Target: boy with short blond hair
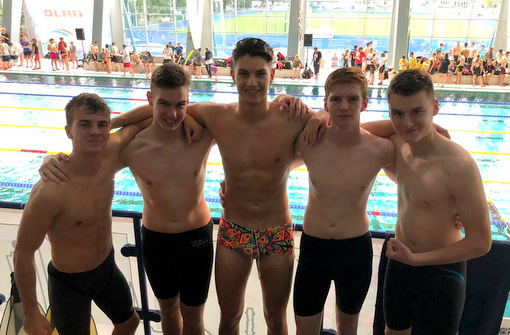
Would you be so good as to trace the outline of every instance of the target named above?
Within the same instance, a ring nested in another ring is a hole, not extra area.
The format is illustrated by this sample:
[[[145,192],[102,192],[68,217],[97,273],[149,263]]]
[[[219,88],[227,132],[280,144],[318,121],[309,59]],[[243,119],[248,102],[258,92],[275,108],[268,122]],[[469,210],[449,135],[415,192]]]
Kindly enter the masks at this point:
[[[308,169],[310,182],[309,187],[309,199],[304,218],[299,260],[294,287],[294,306],[298,335],[319,334],[324,306],[331,282],[335,281],[336,299],[337,330],[340,335],[356,335],[359,313],[370,285],[373,253],[366,206],[371,189],[377,175],[382,168],[389,168],[394,162],[394,147],[390,140],[375,136],[360,128],[360,113],[366,109],[368,102],[367,92],[368,83],[360,68],[355,67],[337,69],[329,75],[325,84],[326,96],[324,100],[324,108],[330,115],[331,125],[326,131],[321,140],[312,146],[307,145],[301,136],[296,145],[296,153],[301,155]]]

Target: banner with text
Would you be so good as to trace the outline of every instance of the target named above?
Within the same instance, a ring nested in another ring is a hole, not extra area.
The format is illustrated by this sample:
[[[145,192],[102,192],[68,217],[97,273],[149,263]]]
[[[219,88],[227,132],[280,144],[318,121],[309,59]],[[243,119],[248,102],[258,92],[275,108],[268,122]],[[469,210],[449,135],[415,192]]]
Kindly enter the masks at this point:
[[[29,31],[29,37],[33,36],[44,45],[44,50],[41,50],[41,55],[47,54],[47,46],[51,37],[58,43],[60,37],[63,37],[69,48],[70,41],[73,41],[79,51],[77,55],[81,55],[82,44],[84,45],[84,49],[88,50],[91,45],[94,1],[72,0],[63,1],[59,0],[24,0],[24,11]],[[86,39],[81,43],[77,40],[76,33],[76,28],[83,28]]]

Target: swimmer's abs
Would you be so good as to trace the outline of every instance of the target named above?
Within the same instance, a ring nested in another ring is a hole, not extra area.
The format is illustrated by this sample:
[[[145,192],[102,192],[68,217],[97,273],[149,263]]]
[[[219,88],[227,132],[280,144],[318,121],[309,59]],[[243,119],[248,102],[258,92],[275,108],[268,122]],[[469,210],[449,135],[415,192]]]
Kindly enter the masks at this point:
[[[450,224],[452,228],[445,231],[437,229],[422,229],[424,228],[415,226],[411,227],[404,227],[397,223],[396,236],[399,240],[411,249],[411,251],[415,253],[431,251],[443,248],[453,244],[461,240],[462,236],[459,230],[455,227],[453,222]]]

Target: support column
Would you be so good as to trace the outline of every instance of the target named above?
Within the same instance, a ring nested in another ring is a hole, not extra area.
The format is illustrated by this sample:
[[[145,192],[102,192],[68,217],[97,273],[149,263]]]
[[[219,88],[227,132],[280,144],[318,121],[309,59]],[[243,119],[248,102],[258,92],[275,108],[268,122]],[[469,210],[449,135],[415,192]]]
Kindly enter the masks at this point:
[[[6,30],[10,37],[10,42],[19,42],[20,27],[21,19],[22,1],[18,0],[3,0],[3,23],[2,25]]]
[[[499,49],[503,49],[505,51],[509,49],[510,45],[510,38],[508,20],[510,19],[509,0],[502,0],[499,19],[497,25],[494,44],[494,52],[496,53]]]
[[[106,5],[104,0],[94,0],[93,18],[92,33],[92,38],[91,43],[98,42],[99,46],[99,51],[104,45],[108,41],[109,31],[105,31],[109,29],[110,11],[110,7],[109,3]]]
[[[125,44],[125,37],[122,17],[123,17],[121,1],[124,0],[111,0],[110,26],[111,30],[111,34],[112,42],[115,42],[118,48],[121,49],[123,44]]]
[[[301,0],[290,0],[289,27],[288,34],[288,38],[287,59],[292,60],[295,55],[299,55],[301,59],[303,57],[300,53],[303,45],[304,23],[304,18],[301,12]]]
[[[399,67],[398,66],[399,59],[403,56],[407,57],[408,53],[410,33],[409,34],[410,12],[410,0],[394,0],[393,7],[393,12],[391,25],[389,49],[388,62],[388,66],[394,69]]]
[[[214,47],[213,34],[214,30],[213,29],[213,17],[212,4],[212,0],[204,0],[203,22],[201,34],[201,43],[200,47],[202,48],[202,55],[204,56],[206,47],[212,52]]]

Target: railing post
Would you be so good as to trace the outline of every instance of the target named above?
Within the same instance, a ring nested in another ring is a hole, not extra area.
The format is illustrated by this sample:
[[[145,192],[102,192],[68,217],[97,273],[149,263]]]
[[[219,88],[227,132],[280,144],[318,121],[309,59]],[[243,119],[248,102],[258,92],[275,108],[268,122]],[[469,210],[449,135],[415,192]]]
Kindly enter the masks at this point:
[[[134,217],[133,220],[135,241],[137,254],[136,256],[137,262],[139,281],[142,309],[142,317],[145,335],[150,335],[151,333],[149,313],[148,302],[148,298],[146,282],[144,267],[141,254],[141,221],[139,217]]]

